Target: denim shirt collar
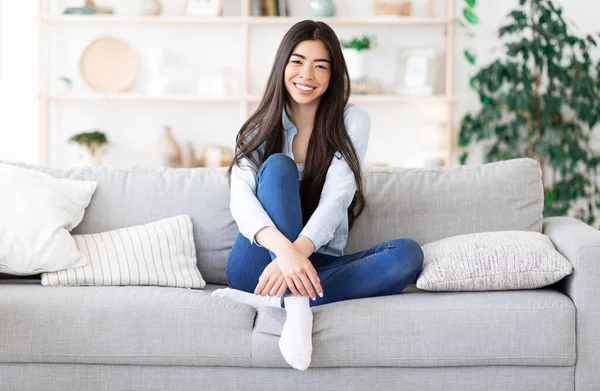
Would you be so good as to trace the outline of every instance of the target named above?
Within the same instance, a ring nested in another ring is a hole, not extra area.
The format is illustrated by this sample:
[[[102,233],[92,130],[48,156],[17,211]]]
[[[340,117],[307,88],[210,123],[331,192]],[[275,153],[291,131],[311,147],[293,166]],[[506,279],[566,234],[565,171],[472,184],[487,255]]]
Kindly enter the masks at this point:
[[[293,136],[297,133],[297,129],[295,125],[292,123],[287,114],[285,107],[284,107],[282,111],[282,124],[284,129],[286,133]]]

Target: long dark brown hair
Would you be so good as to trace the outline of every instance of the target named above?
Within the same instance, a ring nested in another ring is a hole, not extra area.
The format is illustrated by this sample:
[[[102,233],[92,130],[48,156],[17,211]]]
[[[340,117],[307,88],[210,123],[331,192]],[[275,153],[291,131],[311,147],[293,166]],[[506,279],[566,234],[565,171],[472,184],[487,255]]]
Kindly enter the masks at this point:
[[[257,109],[243,125],[237,135],[234,158],[228,169],[228,180],[230,181],[233,166],[245,157],[254,165],[253,169],[257,171],[262,163],[273,154],[283,152],[283,132],[282,115],[285,103],[291,99],[284,84],[284,72],[293,49],[298,43],[308,40],[321,40],[328,50],[331,62],[331,75],[328,87],[321,97],[315,116],[314,123],[308,146],[304,171],[300,189],[301,208],[304,226],[318,205],[328,169],[335,153],[339,151],[354,173],[357,189],[349,209],[349,230],[353,225],[355,220],[362,212],[366,204],[363,188],[360,161],[344,125],[344,110],[349,99],[350,89],[350,80],[338,38],[333,30],[326,23],[307,20],[294,24],[284,36],[276,54],[264,95]],[[265,141],[264,150],[259,147]]]

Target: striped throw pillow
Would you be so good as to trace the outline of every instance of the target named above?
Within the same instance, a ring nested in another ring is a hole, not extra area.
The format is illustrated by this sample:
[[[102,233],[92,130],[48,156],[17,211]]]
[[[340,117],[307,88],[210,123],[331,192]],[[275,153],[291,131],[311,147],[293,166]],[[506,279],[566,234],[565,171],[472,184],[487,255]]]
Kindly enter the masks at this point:
[[[206,284],[197,267],[196,252],[191,219],[186,215],[180,215],[151,223],[94,234],[73,235],[78,249],[89,262],[83,266],[51,272],[42,272],[41,281],[43,286],[136,285],[145,285],[203,289]]]

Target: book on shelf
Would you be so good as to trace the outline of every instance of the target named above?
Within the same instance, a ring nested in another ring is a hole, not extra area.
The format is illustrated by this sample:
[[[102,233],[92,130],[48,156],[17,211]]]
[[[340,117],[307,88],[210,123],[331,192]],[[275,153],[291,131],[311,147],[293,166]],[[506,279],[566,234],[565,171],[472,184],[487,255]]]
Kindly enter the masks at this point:
[[[288,16],[289,12],[287,4],[287,0],[253,0],[252,7],[252,11],[253,15],[274,17],[275,16]]]

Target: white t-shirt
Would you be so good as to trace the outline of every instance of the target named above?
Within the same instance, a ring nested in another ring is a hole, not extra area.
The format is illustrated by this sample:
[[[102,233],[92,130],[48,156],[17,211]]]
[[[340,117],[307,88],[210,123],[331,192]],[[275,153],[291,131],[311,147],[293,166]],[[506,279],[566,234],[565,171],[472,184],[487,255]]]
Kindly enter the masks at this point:
[[[297,163],[296,165],[297,165],[299,176],[299,177],[300,182],[303,178],[304,164]]]

